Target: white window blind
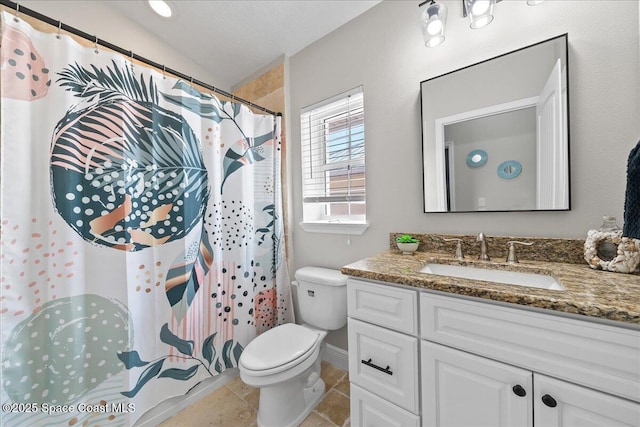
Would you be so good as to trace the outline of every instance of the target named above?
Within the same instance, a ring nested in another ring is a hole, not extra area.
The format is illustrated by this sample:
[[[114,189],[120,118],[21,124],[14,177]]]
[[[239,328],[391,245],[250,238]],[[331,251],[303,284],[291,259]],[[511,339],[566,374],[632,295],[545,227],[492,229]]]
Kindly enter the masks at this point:
[[[301,110],[302,161],[304,214],[303,221],[343,221],[364,223],[366,220],[365,148],[364,108],[362,86]]]

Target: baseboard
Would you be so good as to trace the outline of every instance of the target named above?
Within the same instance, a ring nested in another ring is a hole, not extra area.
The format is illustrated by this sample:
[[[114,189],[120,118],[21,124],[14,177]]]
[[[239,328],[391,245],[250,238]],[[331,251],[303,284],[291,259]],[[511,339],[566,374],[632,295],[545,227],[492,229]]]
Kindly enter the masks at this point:
[[[174,416],[179,412],[223,386],[229,381],[238,376],[239,372],[238,368],[228,368],[220,374],[214,377],[205,379],[184,395],[176,396],[170,398],[160,403],[143,414],[135,423],[133,427],[154,427],[166,420]]]
[[[322,360],[335,366],[345,371],[348,371],[348,352],[345,350],[335,346],[329,344],[325,344],[325,348],[323,353]]]

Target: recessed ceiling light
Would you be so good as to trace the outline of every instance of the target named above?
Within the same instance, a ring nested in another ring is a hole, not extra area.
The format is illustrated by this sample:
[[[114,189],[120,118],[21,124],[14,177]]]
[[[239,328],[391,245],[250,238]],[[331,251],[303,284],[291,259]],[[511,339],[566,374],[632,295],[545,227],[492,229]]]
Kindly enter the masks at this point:
[[[172,10],[170,6],[165,1],[161,0],[148,0],[148,3],[153,10],[159,15],[165,18],[168,18],[172,16]]]

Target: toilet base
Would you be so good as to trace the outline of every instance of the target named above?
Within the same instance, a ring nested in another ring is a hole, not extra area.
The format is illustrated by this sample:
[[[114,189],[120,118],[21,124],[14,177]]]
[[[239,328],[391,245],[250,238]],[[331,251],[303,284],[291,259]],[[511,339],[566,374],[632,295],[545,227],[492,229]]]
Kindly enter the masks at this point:
[[[307,417],[320,401],[324,394],[325,388],[325,384],[319,376],[310,386],[299,385],[303,387],[303,394],[299,393],[300,387],[291,384],[283,383],[270,388],[269,393],[264,393],[264,387],[260,391],[259,409],[257,419],[257,423],[258,427],[297,427]],[[272,408],[278,408],[278,413],[275,413]],[[283,402],[287,402],[286,407],[283,407]],[[294,382],[301,381],[300,379],[294,379]]]

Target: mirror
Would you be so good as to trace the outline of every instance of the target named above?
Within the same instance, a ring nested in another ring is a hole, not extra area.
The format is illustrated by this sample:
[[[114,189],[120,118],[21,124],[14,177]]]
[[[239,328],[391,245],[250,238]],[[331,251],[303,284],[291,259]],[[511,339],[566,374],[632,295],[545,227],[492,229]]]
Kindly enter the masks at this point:
[[[568,40],[566,34],[421,82],[424,201],[424,212],[446,212],[570,210],[568,101]]]

